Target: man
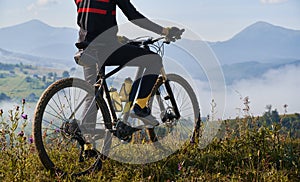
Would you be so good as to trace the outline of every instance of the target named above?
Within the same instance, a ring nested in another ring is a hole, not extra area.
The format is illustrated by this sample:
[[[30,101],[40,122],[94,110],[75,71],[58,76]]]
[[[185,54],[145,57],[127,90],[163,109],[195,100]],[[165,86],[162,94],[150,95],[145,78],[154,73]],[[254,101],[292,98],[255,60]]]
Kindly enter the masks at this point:
[[[98,38],[98,43],[102,44],[103,50],[99,50],[100,54],[97,56],[97,60],[93,62],[89,60],[81,61],[84,68],[84,75],[86,80],[92,84],[95,83],[98,70],[104,66],[117,65],[127,65],[142,66],[146,68],[141,82],[140,89],[136,102],[133,107],[133,114],[139,117],[148,117],[149,124],[154,126],[159,124],[158,121],[151,119],[150,110],[147,106],[151,90],[155,83],[162,66],[162,60],[160,56],[153,52],[127,44],[121,46],[118,42],[117,33],[118,31],[116,17],[116,7],[118,6],[126,16],[128,20],[141,27],[161,35],[164,35],[170,38],[179,39],[183,31],[175,27],[169,28],[165,28],[151,21],[137,11],[135,7],[131,4],[130,0],[75,0],[77,7],[77,23],[80,27],[79,36],[79,42],[75,45],[80,49],[84,49]],[[90,118],[85,122],[90,122],[94,119]]]

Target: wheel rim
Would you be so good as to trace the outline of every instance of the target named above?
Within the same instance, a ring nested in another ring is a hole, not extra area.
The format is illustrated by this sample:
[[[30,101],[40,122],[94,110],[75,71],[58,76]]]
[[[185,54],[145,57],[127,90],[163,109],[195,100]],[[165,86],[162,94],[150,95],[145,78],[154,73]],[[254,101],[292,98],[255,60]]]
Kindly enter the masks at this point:
[[[85,97],[94,93],[91,88],[88,87],[84,88],[77,86],[75,82],[70,85],[66,84],[62,86],[55,91],[49,92],[47,98],[51,98],[43,100],[45,106],[42,108],[40,122],[40,134],[35,136],[39,136],[44,150],[39,150],[46,152],[39,155],[40,157],[46,167],[64,174],[66,173],[75,175],[84,174],[100,167],[101,161],[99,160],[100,154],[92,156],[88,156],[86,151],[81,152],[81,146],[79,141],[76,137],[74,128],[79,125],[82,119]],[[101,120],[101,114],[98,114],[97,121],[103,121],[103,117]],[[68,125],[69,129],[66,129]]]
[[[166,122],[161,124],[162,125],[155,129],[157,136],[161,143],[165,143],[172,146],[172,148],[177,149],[185,142],[190,139],[194,129],[195,120],[196,112],[195,107],[193,105],[194,102],[188,92],[184,85],[176,81],[172,80],[169,82],[181,116],[178,120],[174,117],[175,114],[170,99],[165,100],[168,96],[166,89],[163,84],[158,88],[160,95],[156,95],[153,97],[158,97],[161,99],[153,98],[152,113],[156,118],[160,118],[162,121],[164,117],[170,118]],[[162,102],[165,109],[162,112],[158,103],[158,102]]]

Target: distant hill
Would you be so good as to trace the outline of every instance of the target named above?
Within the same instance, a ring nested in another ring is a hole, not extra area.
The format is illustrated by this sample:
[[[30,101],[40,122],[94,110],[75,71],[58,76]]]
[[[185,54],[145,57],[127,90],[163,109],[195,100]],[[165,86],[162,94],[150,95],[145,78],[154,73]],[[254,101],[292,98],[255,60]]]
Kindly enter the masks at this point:
[[[229,40],[221,42],[210,43],[211,47],[212,48],[222,64],[229,64],[233,63],[253,61],[264,62],[269,62],[275,59],[300,59],[300,30],[293,30],[274,25],[264,22],[258,22],[251,25],[246,28]]]
[[[300,30],[293,30],[273,25],[269,23],[260,21],[249,26],[228,40],[221,42],[208,42],[208,44],[214,52],[221,63],[225,76],[227,84],[231,84],[236,80],[258,77],[270,69],[275,69],[287,65],[298,65],[300,58]],[[75,64],[73,60],[73,56],[76,51],[74,44],[77,40],[77,30],[70,28],[60,28],[52,27],[38,20],[32,20],[21,24],[0,29],[0,62],[11,63],[18,63],[22,62],[26,64],[31,64],[39,66],[62,67]],[[182,62],[182,64],[186,64],[191,57],[183,54],[168,46],[169,53]],[[202,79],[205,77],[204,72],[192,68],[198,68],[191,63],[189,65],[189,72],[195,77]],[[188,46],[193,46],[200,43],[196,41],[185,40]]]
[[[30,54],[19,53],[8,51],[0,48],[0,62],[2,63],[13,64],[17,64],[21,63],[29,65],[37,66],[42,67],[46,67],[59,68],[63,69],[66,68],[70,68],[70,66],[74,66],[75,65],[75,61],[71,60],[67,60],[54,58],[49,58],[36,56],[28,55]]]
[[[68,60],[73,59],[73,56],[76,50],[74,44],[77,40],[78,35],[77,30],[70,28],[60,28],[52,27],[38,20],[32,20],[27,22],[13,26],[8,27],[0,29],[0,48],[10,51],[23,53],[37,56],[44,57],[60,59]]]
[[[209,44],[222,64],[229,64],[241,62],[257,61],[258,62],[267,62],[280,59],[300,59],[300,30],[293,30],[270,24],[270,23],[259,21],[247,27],[227,41],[219,42],[209,42]],[[0,29],[0,48],[10,51],[23,53],[44,57],[68,60],[73,59],[73,56],[76,51],[74,44],[77,41],[78,33],[76,29],[68,28],[59,28],[50,26],[38,20],[33,20],[20,24]],[[191,42],[191,46],[196,42]]]

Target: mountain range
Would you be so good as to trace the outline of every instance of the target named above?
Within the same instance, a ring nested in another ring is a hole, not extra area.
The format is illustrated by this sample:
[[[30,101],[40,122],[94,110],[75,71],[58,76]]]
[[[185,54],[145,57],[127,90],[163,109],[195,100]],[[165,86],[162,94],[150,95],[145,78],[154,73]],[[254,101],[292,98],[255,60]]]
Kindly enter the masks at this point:
[[[255,77],[259,76],[268,70],[292,64],[299,64],[300,60],[300,30],[293,30],[278,26],[265,22],[260,21],[248,26],[230,39],[222,42],[207,42],[221,63],[227,83],[231,83],[235,80],[250,77]],[[23,62],[30,64],[55,67],[55,65],[67,66],[74,65],[73,56],[76,51],[74,44],[77,40],[78,34],[76,29],[70,28],[59,28],[50,26],[38,20],[33,20],[13,26],[2,28],[0,30],[0,62],[16,63]],[[190,41],[189,45],[197,44],[197,41]]]
[[[281,59],[300,59],[300,30],[293,30],[273,25],[269,23],[263,22],[260,21],[249,26],[228,40],[223,42],[210,43],[211,48],[212,48],[222,64],[230,64],[234,63],[251,61],[268,62]]]
[[[57,59],[64,60],[71,60],[76,50],[74,44],[77,39],[77,30],[72,28],[62,28],[52,27],[38,20],[32,20],[27,22],[20,24],[0,29],[0,48],[8,51],[21,53],[24,54]]]

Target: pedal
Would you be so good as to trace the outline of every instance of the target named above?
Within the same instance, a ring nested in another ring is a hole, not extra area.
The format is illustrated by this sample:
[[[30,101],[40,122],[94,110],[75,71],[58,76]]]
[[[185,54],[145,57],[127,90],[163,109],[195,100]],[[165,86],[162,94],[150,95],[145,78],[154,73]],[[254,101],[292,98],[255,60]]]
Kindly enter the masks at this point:
[[[117,130],[113,131],[114,136],[115,136],[120,139],[125,141],[129,141],[130,140],[133,133],[142,129],[134,128],[128,125],[121,121],[119,121],[116,125],[116,129]]]

